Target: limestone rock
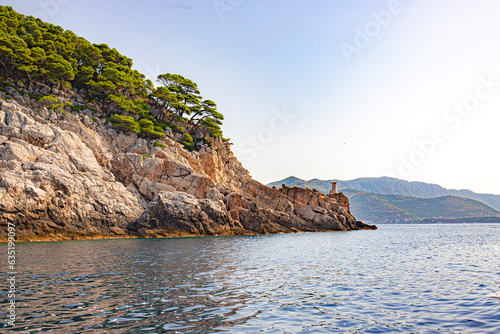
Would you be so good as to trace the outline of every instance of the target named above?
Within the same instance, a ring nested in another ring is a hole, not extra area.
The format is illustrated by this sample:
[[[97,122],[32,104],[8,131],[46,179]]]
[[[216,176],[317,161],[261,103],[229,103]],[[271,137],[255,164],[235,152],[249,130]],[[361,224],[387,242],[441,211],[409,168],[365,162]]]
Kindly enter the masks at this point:
[[[325,231],[374,228],[357,221],[350,213],[348,199],[342,194],[324,195],[315,190],[283,187],[279,189],[272,189],[252,179],[248,172],[231,152],[230,145],[219,139],[213,139],[213,146],[202,145],[199,152],[189,152],[176,142],[172,133],[158,140],[161,144],[118,131],[100,120],[96,123],[90,118],[92,113],[88,110],[75,115],[60,114],[39,105],[33,100],[21,96],[20,103],[13,100],[0,102],[0,224],[15,223],[18,227],[18,240],[62,239],[96,237],[123,236],[160,237],[192,235],[256,234],[306,231]],[[52,87],[33,83],[27,90],[33,94],[46,95],[52,92]],[[79,101],[79,95],[64,89],[56,92],[63,101]],[[0,240],[6,239],[6,229],[0,229]]]
[[[114,176],[101,167],[92,152],[77,134],[59,128],[38,123],[14,103],[8,104],[2,103],[2,110],[8,109],[0,128],[12,127],[22,130],[9,137],[0,137],[0,221],[1,225],[11,222],[17,226],[17,236],[19,240],[28,239],[63,239],[96,236],[128,235],[126,228],[128,223],[138,218],[143,209],[135,197],[120,183],[114,181]]]
[[[144,235],[168,233],[172,234],[203,235],[230,234],[230,221],[226,210],[223,203],[206,199],[200,200],[193,196],[182,192],[160,192],[135,224],[133,224],[128,228]]]

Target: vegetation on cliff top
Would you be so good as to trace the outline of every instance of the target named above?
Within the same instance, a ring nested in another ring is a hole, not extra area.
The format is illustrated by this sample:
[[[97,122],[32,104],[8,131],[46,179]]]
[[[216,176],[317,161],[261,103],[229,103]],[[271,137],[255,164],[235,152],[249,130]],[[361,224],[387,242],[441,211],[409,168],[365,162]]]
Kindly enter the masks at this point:
[[[29,83],[38,82],[76,90],[88,103],[97,103],[104,114],[117,128],[134,132],[145,137],[162,137],[167,127],[184,134],[182,143],[189,148],[194,144],[193,134],[198,136],[198,140],[206,140],[212,137],[222,137],[221,127],[223,116],[217,110],[216,104],[211,100],[203,100],[196,83],[180,75],[172,74],[163,74],[158,76],[158,82],[162,84],[158,88],[142,74],[132,68],[132,60],[105,44],[93,44],[70,31],[31,16],[25,16],[18,13],[8,6],[0,6],[0,87],[5,90],[5,86],[17,82]],[[45,102],[51,97],[45,97]]]

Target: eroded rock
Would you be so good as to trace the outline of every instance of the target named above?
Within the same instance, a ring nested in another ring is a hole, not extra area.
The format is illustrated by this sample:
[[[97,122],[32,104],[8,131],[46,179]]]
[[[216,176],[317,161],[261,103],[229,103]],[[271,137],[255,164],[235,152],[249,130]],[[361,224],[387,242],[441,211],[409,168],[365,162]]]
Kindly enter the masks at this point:
[[[216,139],[213,147],[203,146],[199,152],[189,152],[169,137],[162,138],[159,142],[146,140],[96,123],[89,117],[90,112],[79,116],[65,115],[60,117],[44,107],[30,109],[14,101],[9,102],[1,101],[0,106],[0,224],[11,222],[18,226],[18,240],[60,239],[119,236],[163,237],[169,236],[272,233],[308,231],[343,230],[370,228],[356,220],[349,212],[349,202],[343,194],[324,195],[314,190],[295,188],[272,189],[252,179],[248,172],[234,156],[228,144]],[[42,91],[47,87],[37,86],[33,90]],[[6,236],[3,228],[0,232],[0,240]]]

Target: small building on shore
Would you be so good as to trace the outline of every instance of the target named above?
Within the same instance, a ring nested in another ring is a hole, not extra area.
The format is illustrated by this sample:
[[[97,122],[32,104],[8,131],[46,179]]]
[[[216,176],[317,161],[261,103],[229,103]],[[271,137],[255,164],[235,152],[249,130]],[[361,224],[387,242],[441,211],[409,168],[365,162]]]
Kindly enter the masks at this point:
[[[329,195],[333,195],[337,194],[337,181],[332,181],[332,189],[330,191]]]
[[[338,193],[337,190],[337,183],[336,181],[332,181],[332,187],[329,193],[329,195],[333,195]]]

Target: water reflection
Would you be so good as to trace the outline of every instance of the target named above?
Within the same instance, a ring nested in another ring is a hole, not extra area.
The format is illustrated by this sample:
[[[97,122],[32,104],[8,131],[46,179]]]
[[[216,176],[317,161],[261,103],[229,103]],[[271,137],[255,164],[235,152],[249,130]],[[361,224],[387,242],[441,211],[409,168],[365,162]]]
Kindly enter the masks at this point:
[[[231,316],[239,308],[239,303],[247,298],[244,293],[234,295],[234,288],[226,288],[217,277],[226,275],[234,266],[227,255],[234,251],[234,243],[213,238],[187,240],[120,240],[65,242],[30,244],[19,244],[18,266],[22,279],[19,283],[18,328],[27,331],[37,330],[56,331],[64,327],[64,331],[90,332],[94,329],[108,329],[161,328],[178,330],[188,328],[210,328],[224,323],[220,321],[222,315]],[[235,320],[228,320],[232,325]]]
[[[463,226],[429,226],[416,228],[412,226],[388,226],[377,231],[362,231],[342,233],[320,233],[247,237],[225,237],[153,240],[112,240],[18,244],[19,297],[15,330],[20,332],[85,333],[113,332],[120,333],[211,333],[220,332],[243,333],[290,333],[419,332],[446,330],[489,332],[500,331],[500,301],[484,296],[497,290],[500,279],[499,262],[496,255],[500,250],[500,225]],[[2,292],[3,306],[7,293]]]

